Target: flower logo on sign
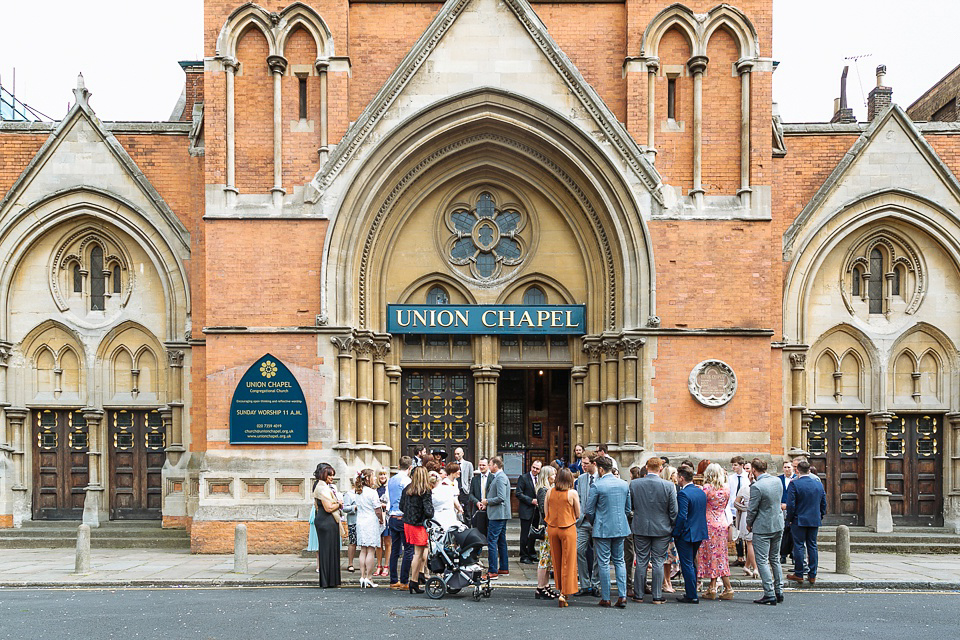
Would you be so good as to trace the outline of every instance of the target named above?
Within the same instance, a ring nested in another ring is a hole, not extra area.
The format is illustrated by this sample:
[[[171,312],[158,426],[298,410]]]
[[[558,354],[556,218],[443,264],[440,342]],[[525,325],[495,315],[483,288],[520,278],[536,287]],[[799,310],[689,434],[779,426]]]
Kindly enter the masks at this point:
[[[267,378],[271,378],[275,376],[278,370],[277,365],[273,361],[267,360],[262,363],[260,367],[260,372],[263,377]]]
[[[705,360],[693,368],[688,379],[688,387],[690,392],[698,402],[705,406],[712,407],[718,407],[730,402],[737,389],[737,378],[731,367],[719,360]]]

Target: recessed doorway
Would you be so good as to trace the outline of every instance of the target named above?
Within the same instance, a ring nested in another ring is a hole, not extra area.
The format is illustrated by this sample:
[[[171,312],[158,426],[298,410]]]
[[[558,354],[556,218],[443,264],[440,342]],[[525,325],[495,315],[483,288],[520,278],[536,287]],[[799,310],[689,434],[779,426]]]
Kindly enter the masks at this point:
[[[502,453],[522,453],[524,469],[534,460],[540,460],[545,464],[562,457],[568,464],[572,445],[569,441],[570,391],[570,369],[535,368],[531,369],[503,369],[498,380],[498,451]]]

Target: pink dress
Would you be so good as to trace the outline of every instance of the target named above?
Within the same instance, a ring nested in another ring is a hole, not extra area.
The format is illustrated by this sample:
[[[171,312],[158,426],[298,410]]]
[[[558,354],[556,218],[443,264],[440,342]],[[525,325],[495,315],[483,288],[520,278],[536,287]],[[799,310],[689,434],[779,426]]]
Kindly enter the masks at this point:
[[[700,578],[712,579],[730,575],[728,553],[728,522],[726,512],[728,501],[729,491],[725,486],[717,489],[709,485],[704,485],[703,489],[707,497],[707,505],[706,514],[708,533],[708,539],[701,544],[697,557],[698,573]]]

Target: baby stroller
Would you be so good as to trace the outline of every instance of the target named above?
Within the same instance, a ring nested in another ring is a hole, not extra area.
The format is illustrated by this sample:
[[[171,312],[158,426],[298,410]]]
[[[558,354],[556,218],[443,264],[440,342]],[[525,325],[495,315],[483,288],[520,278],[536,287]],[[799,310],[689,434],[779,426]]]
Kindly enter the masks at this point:
[[[479,560],[479,555],[486,543],[486,539],[477,529],[453,527],[446,531],[436,520],[429,520],[426,524],[429,540],[427,565],[433,575],[426,582],[424,586],[426,594],[432,599],[441,599],[447,594],[454,594],[467,587],[473,586],[473,600],[478,601],[482,598],[489,598],[492,592],[489,579]]]

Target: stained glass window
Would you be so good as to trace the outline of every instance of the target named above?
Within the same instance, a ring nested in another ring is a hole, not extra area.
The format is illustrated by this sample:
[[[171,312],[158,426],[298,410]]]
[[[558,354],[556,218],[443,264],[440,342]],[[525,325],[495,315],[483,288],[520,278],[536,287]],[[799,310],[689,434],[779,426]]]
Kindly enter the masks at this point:
[[[502,210],[497,208],[496,201],[491,193],[485,192],[479,195],[472,212],[459,208],[451,212],[449,225],[454,235],[449,246],[449,256],[451,261],[458,265],[469,265],[474,277],[486,280],[496,278],[500,273],[504,265],[512,266],[520,263],[523,257],[523,245],[518,235],[523,226],[524,217],[519,211],[512,209]]]
[[[535,286],[530,286],[525,292],[523,296],[523,303],[526,305],[542,305],[546,304],[546,296],[543,290],[539,287]]]
[[[90,291],[91,301],[91,310],[104,310],[105,282],[103,258],[103,249],[95,244],[91,251],[90,266],[91,287]]]

